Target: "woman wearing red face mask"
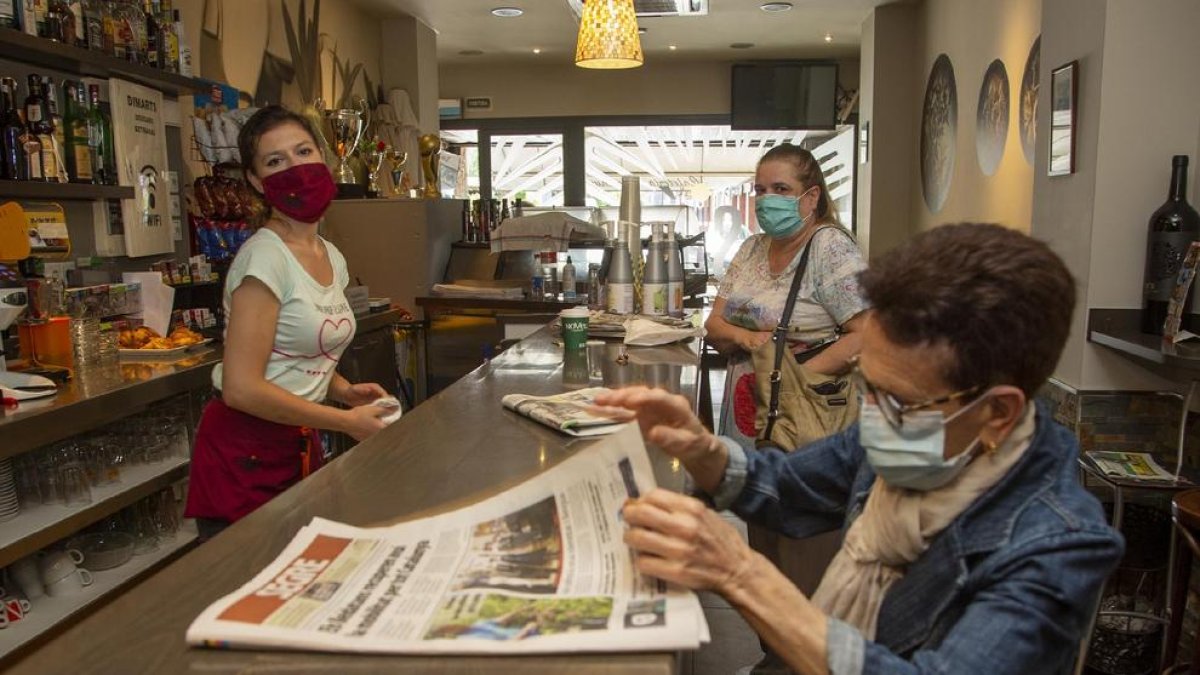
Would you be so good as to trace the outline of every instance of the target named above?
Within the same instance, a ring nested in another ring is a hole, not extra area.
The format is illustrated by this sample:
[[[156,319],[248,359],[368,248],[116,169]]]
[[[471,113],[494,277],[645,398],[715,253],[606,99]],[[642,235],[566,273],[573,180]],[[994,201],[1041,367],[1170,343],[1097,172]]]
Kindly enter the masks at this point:
[[[196,434],[186,515],[197,519],[201,540],[207,539],[280,493],[319,466],[322,452],[316,429],[338,430],[360,441],[381,429],[388,409],[370,404],[387,393],[377,383],[352,384],[335,372],[338,360],[354,335],[356,322],[343,292],[349,281],[346,263],[339,251],[317,234],[318,223],[337,190],[307,120],[279,106],[266,107],[250,117],[238,138],[246,178],[270,207],[269,217],[241,248],[228,273],[224,291],[226,327],[224,361],[213,370],[213,384],[220,394],[206,406]],[[341,409],[321,404],[327,397],[351,408]]]

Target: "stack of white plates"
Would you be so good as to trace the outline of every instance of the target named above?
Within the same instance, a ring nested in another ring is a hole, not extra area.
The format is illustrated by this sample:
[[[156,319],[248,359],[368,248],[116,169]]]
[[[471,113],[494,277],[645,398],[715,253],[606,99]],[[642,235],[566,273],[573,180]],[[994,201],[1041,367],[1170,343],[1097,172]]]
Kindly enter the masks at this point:
[[[17,489],[11,459],[2,459],[0,463],[0,522],[9,520],[15,517],[20,510]]]

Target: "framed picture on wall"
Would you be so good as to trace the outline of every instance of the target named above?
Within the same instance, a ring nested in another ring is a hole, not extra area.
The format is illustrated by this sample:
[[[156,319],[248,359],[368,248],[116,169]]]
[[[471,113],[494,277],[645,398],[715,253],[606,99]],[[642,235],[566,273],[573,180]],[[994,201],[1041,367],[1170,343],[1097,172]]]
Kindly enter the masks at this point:
[[[1074,173],[1075,169],[1074,153],[1075,147],[1075,130],[1077,123],[1077,98],[1078,62],[1073,61],[1053,70],[1051,74],[1051,118],[1049,162],[1047,175],[1058,176]]]

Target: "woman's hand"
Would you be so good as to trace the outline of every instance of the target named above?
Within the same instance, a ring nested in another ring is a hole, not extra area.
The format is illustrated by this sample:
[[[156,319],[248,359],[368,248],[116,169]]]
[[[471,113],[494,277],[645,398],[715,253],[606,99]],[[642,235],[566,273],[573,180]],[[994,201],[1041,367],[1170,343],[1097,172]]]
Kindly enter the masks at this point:
[[[631,412],[635,415],[644,438],[658,446],[668,454],[686,463],[699,458],[711,452],[711,442],[716,440],[703,425],[693,412],[687,399],[680,395],[674,395],[660,389],[651,389],[641,386],[634,386],[597,394],[595,401],[598,413],[619,419],[629,417]]]
[[[343,411],[346,415],[341,430],[357,441],[362,441],[384,428],[386,424],[380,418],[394,412],[394,408],[365,404]]]
[[[772,331],[753,331],[746,329],[739,329],[736,341],[738,346],[747,353],[754,351],[770,340],[772,336]]]
[[[644,438],[671,456],[679,459],[701,489],[711,493],[715,491],[723,479],[728,460],[728,450],[720,440],[705,428],[693,412],[687,398],[660,390],[637,386],[615,390],[597,395],[594,412],[618,419],[630,419],[631,415],[635,415]]]
[[[739,587],[754,564],[756,555],[741,537],[737,530],[699,500],[662,489],[657,489],[642,498],[628,501],[621,513],[628,526],[623,541],[637,552],[636,567],[642,573],[693,589],[715,591],[723,594]]]
[[[371,403],[378,399],[389,395],[387,391],[381,386],[375,383],[360,383],[349,385],[341,391],[339,401],[344,404],[350,407],[354,407],[363,406]]]

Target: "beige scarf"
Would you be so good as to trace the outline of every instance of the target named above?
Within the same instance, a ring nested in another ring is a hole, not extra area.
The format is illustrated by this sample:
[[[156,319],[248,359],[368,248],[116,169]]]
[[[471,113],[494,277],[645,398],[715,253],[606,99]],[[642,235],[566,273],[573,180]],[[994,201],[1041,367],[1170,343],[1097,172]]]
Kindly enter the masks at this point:
[[[981,454],[971,461],[953,481],[938,489],[925,492],[891,487],[881,480],[876,480],[868,497],[863,512],[848,529],[842,546],[832,561],[811,600],[826,613],[859,629],[867,639],[874,640],[880,605],[891,585],[904,576],[907,566],[923,554],[931,540],[982,494],[1002,478],[1023,454],[1035,431],[1035,407],[1029,404],[1021,419],[1005,441],[994,451]]]

